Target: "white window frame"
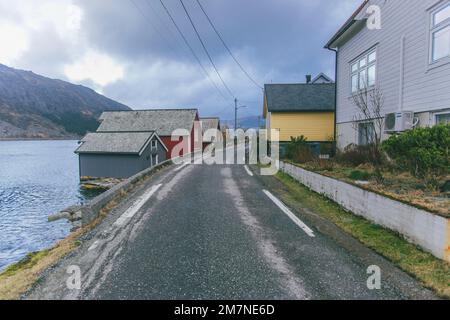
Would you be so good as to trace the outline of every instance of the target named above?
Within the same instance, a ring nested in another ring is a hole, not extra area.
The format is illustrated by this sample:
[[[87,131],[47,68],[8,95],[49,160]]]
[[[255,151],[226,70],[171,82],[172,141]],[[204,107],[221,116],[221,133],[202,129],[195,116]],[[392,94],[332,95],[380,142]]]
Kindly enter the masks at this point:
[[[351,95],[357,94],[366,88],[369,90],[375,87],[377,82],[378,76],[378,51],[376,47],[367,51],[367,52],[355,59],[350,62],[350,89]],[[373,84],[369,86],[368,82],[369,80],[369,69],[373,67],[375,68],[375,79]],[[366,87],[361,87],[361,73],[365,71],[365,83]],[[357,78],[357,90],[353,91],[353,79],[355,75]],[[376,56],[374,61],[369,62],[369,58],[374,52]],[[361,62],[365,59],[365,65],[361,67]],[[356,64],[357,69],[354,72],[353,68]]]
[[[450,29],[450,18],[447,19],[435,25],[435,16],[440,12],[450,6],[450,1],[446,1],[430,12],[429,21],[430,21],[429,30],[430,28],[429,35],[429,64],[432,65],[444,62],[450,62],[450,51],[447,56],[434,60],[434,34],[441,31],[445,29]]]
[[[358,143],[359,146],[366,146],[371,144],[375,142],[375,123],[372,121],[365,121],[363,122],[359,122],[358,125],[357,135]],[[371,126],[373,131],[371,136],[366,136],[365,139],[367,140],[366,143],[362,143],[361,141],[362,139],[361,134],[362,134],[361,130],[363,126]]]
[[[433,113],[433,125],[438,125],[439,123],[438,124],[438,119],[436,119],[440,116],[445,115],[450,115],[450,111],[443,111],[445,112],[441,112]]]
[[[158,141],[156,140],[152,140],[151,143],[151,148],[152,152],[153,150],[157,150],[158,148]]]

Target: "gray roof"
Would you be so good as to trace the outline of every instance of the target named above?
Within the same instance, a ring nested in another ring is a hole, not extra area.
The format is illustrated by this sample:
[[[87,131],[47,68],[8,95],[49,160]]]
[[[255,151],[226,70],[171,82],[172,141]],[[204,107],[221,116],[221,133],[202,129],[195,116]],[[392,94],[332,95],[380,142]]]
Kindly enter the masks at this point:
[[[200,120],[202,127],[202,131],[205,132],[210,129],[216,129],[220,130],[220,119],[218,118],[200,118]]]
[[[89,133],[81,140],[81,144],[75,152],[76,153],[104,153],[127,154],[141,154],[155,133],[153,132],[125,132],[123,133]]]
[[[156,131],[159,136],[171,136],[176,129],[187,129],[190,133],[198,112],[196,109],[165,109],[163,110],[124,111],[114,112],[104,112],[99,119],[103,121],[97,130],[97,132],[139,132]]]
[[[319,112],[326,111],[335,111],[335,84],[267,84],[265,87],[265,93],[268,112],[308,112],[315,111]]]

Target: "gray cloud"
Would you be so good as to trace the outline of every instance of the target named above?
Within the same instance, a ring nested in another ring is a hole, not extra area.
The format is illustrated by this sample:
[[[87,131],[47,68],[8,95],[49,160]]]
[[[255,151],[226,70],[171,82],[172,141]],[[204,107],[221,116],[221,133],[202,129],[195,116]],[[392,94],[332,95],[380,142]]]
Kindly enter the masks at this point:
[[[77,41],[70,41],[48,26],[31,32],[30,48],[19,60],[17,67],[29,68],[45,75],[65,78],[64,66],[79,61],[88,50],[108,55],[124,68],[124,76],[119,80],[100,88],[88,79],[79,81],[101,91],[106,95],[135,108],[170,107],[198,107],[203,115],[219,115],[225,119],[232,119],[232,97],[223,98],[201,71],[164,12],[158,0],[133,0],[139,8],[134,6],[132,1],[90,0],[66,0],[81,8],[83,14]],[[307,73],[316,74],[323,71],[333,76],[334,55],[322,48],[328,39],[359,4],[359,0],[200,0],[235,55],[260,84],[275,82],[301,82]],[[255,115],[262,113],[262,93],[242,73],[225,51],[194,0],[184,0],[225,80],[239,99],[249,106],[242,114]],[[184,13],[178,0],[164,0],[218,86],[226,93],[210,65]],[[8,16],[19,24],[24,22],[17,16],[19,10],[8,10],[5,0],[0,0],[0,7],[8,12]]]

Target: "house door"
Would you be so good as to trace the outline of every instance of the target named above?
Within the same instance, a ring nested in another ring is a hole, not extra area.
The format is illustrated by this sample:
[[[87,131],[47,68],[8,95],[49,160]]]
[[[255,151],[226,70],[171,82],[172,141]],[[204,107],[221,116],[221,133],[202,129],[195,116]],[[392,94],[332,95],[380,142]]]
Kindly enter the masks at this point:
[[[159,163],[159,159],[158,155],[153,155],[152,158],[152,166],[160,164]]]

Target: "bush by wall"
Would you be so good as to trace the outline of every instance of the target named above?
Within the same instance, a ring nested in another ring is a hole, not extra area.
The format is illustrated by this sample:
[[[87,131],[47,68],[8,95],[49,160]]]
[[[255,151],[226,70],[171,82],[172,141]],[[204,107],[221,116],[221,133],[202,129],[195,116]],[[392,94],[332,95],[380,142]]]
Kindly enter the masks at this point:
[[[429,128],[419,128],[400,134],[393,135],[387,140],[383,142],[383,148],[401,169],[409,171],[416,177],[420,179],[424,179],[430,182],[436,179],[437,176],[450,173],[449,147],[450,147],[450,125],[439,125]]]
[[[291,137],[291,141],[287,144],[286,149],[286,158],[295,162],[300,163],[305,163],[314,160],[314,155],[308,143],[306,138],[302,135],[302,136],[294,138],[295,137]]]
[[[373,156],[372,149],[371,151],[372,146],[366,145],[356,145],[352,144],[345,148],[345,150],[338,152],[335,158],[336,161],[342,164],[347,165],[354,167],[365,164],[373,164],[376,162]]]

